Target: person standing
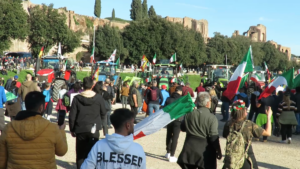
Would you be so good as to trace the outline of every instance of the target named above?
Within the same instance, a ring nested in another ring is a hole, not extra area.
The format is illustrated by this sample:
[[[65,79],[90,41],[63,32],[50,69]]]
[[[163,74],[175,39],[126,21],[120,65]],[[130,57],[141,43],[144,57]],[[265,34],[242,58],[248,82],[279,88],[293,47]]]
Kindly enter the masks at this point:
[[[248,120],[255,122],[256,121],[256,117],[253,121],[253,118],[254,114],[257,114],[258,108],[256,106],[257,100],[260,94],[260,93],[256,87],[256,90],[251,94],[250,99],[250,106],[251,104],[250,108],[250,112],[248,118]]]
[[[169,161],[170,162],[177,162],[177,158],[175,157],[175,153],[179,136],[181,129],[180,130],[181,121],[183,120],[184,116],[181,117],[173,121],[167,125],[166,143],[166,147],[167,153],[165,156]],[[182,88],[181,86],[177,86],[175,90],[176,91],[171,94],[171,97],[167,98],[165,105],[166,106],[174,102],[180,98],[182,97]]]
[[[197,91],[197,95],[201,92],[205,92],[205,88],[203,86],[203,82],[200,82],[200,84],[195,90],[196,93]]]
[[[21,108],[22,110],[26,110],[25,103],[24,101],[26,96],[29,92],[36,91],[40,91],[39,87],[36,85],[38,84],[32,81],[32,77],[31,74],[27,74],[26,76],[26,80],[28,81],[24,81],[18,91],[18,95],[21,96],[22,101],[21,102]]]
[[[14,85],[18,88],[22,87],[21,86],[21,84],[18,80],[18,75],[15,75],[14,78],[15,83],[16,81],[16,85]]]
[[[169,93],[171,96],[174,91],[175,93],[175,90],[178,85],[176,82],[173,82],[170,88],[169,89]]]
[[[109,100],[110,104],[110,109],[111,110],[107,111],[107,122],[108,128],[112,128],[110,120],[110,117],[112,109],[112,104],[114,101],[115,95],[114,90],[112,85],[111,87],[111,82],[109,78],[108,77],[105,81],[105,84],[107,88],[107,92],[110,93],[108,94],[114,96],[112,97],[114,98]]]
[[[286,92],[283,97],[283,102],[282,102],[279,104],[277,116],[279,116],[279,122],[281,126],[281,133],[282,139],[281,143],[286,143],[291,144],[292,140],[292,127],[298,125],[298,123],[294,112],[297,112],[298,110],[294,101],[290,100],[290,94]]]
[[[121,90],[121,96],[122,108],[126,108],[127,106],[127,102],[129,94],[129,90],[127,81],[123,83]]]
[[[68,146],[66,137],[65,128],[66,124],[64,123],[60,126],[54,123],[52,123],[42,117],[45,109],[45,96],[40,92],[35,91],[33,92],[29,92],[24,99],[26,107],[26,111],[21,111],[16,115],[15,120],[7,124],[0,138],[0,168],[57,168],[56,164],[55,155],[60,156],[64,156],[68,150]]]
[[[88,153],[96,142],[99,140],[100,133],[99,132],[102,128],[102,123],[101,119],[106,115],[107,111],[105,107],[104,100],[102,96],[92,91],[93,85],[93,81],[91,77],[85,77],[83,80],[83,85],[84,91],[78,95],[76,95],[73,99],[69,116],[69,124],[71,135],[76,138],[76,160],[77,168],[79,169],[83,162],[85,158],[87,158]]]
[[[161,91],[163,98],[162,104],[161,104],[163,108],[165,105],[165,103],[168,97],[169,99],[170,95],[168,91],[165,90],[167,89],[166,85],[162,85],[162,90]]]
[[[51,99],[52,96],[51,83],[47,83],[49,82],[45,83],[45,89],[43,90],[43,94],[45,97],[45,112],[47,115],[47,120],[51,121],[50,120],[50,115],[52,114],[53,104],[52,100]]]
[[[5,108],[6,106],[7,115],[10,117],[11,121],[15,119],[15,117],[17,114],[17,113],[21,111],[21,99],[22,98],[18,97],[18,88],[16,87],[16,83],[14,80],[11,84],[10,89],[8,91],[12,93],[17,96],[17,99],[11,100],[7,102],[6,101]]]
[[[133,81],[132,86],[130,90],[130,97],[129,95],[130,99],[129,99],[130,101],[131,111],[134,113],[135,117],[134,123],[137,123],[136,118],[137,113],[138,115],[138,108],[142,106],[142,100],[141,95],[138,89],[139,85],[139,82],[135,81]]]
[[[295,111],[295,114],[298,124],[296,127],[296,131],[295,134],[298,135],[300,134],[300,87],[296,87],[296,93],[294,99],[295,97],[294,101],[296,102],[297,111]]]
[[[258,138],[262,136],[271,136],[271,127],[272,129],[271,122],[272,111],[271,108],[265,110],[267,116],[266,129],[264,129],[252,122],[253,121],[246,120],[247,116],[247,110],[245,107],[245,103],[241,100],[237,100],[239,101],[234,102],[232,106],[231,113],[231,118],[225,125],[223,131],[223,137],[227,139],[231,132],[236,132],[234,131],[241,132],[241,133],[244,139],[245,146],[244,147],[248,148],[247,154],[249,158],[245,159],[244,163],[241,169],[258,169],[257,161],[256,161],[252,147],[251,142],[251,141],[253,137]],[[232,168],[228,165],[232,165],[230,158],[227,158],[225,154],[224,164],[223,169],[228,169]],[[242,157],[240,158],[244,158],[246,157]],[[251,158],[251,163],[250,161]]]
[[[216,116],[212,114],[209,110],[211,106],[211,99],[209,93],[205,92],[199,92],[197,99],[197,108],[190,113],[186,114],[185,118],[181,125],[181,130],[187,132],[186,137],[183,148],[180,154],[177,162],[182,169],[202,168],[213,169],[217,167],[217,163],[216,159],[221,159],[222,157],[221,146],[220,148],[218,129],[218,122]]]
[[[3,86],[0,86],[0,136],[1,134],[1,133],[5,126],[4,113],[3,104],[7,101],[6,99],[5,90]]]
[[[141,145],[133,141],[134,125],[135,114],[127,109],[116,109],[110,118],[115,130],[115,133],[111,135],[108,135],[103,139],[97,142],[94,147],[90,151],[88,156],[85,160],[80,169],[101,169],[105,168],[109,169],[118,168],[123,168],[146,169],[146,158],[145,153]],[[111,160],[106,160],[106,158],[109,159]]]
[[[222,103],[221,108],[221,114],[223,115],[223,119],[219,120],[222,122],[226,122],[229,118],[229,107],[232,102],[232,101],[225,96],[224,97],[224,92],[221,98]]]
[[[146,95],[145,100],[148,106],[148,110],[149,116],[153,115],[156,111],[158,111],[163,100],[163,97],[160,89],[157,88],[157,81],[153,80],[152,83],[152,87],[151,87],[147,90],[147,94]],[[152,112],[154,111],[154,113]]]
[[[183,94],[181,95],[185,96],[188,95],[188,92],[193,99],[194,97],[194,92],[192,88],[190,88],[190,84],[188,81],[185,86],[184,88],[183,86]]]
[[[212,114],[213,112],[214,116],[216,113],[216,109],[218,105],[218,98],[216,93],[214,89],[210,89],[209,93],[211,97],[211,108],[210,109]]]
[[[66,110],[64,111],[68,112],[67,106],[70,106],[70,98],[71,97],[67,96],[67,85],[65,84],[61,86],[61,89],[58,94],[58,99],[57,104],[55,109],[58,113],[61,110]],[[58,117],[57,115],[57,119],[58,121]]]

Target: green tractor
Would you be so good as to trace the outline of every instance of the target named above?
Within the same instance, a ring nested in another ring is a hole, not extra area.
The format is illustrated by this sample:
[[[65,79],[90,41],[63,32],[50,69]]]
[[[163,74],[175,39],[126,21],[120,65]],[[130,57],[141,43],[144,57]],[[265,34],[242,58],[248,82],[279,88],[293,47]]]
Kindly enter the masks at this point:
[[[145,83],[151,82],[152,76],[152,71],[145,70],[144,72],[141,71],[137,73],[137,77],[139,77],[140,78],[142,83],[144,84]]]
[[[203,75],[201,78],[201,82],[203,82],[205,87],[211,86],[216,82],[220,83],[220,85],[222,89],[226,89],[229,81],[234,71],[233,69],[234,69],[232,65],[209,65],[205,66],[209,69],[207,69],[207,75]]]
[[[169,84],[174,82],[178,82],[178,78],[176,76],[175,72],[177,72],[177,65],[175,64],[157,64],[154,66],[152,79],[155,79],[158,83],[158,85],[159,89],[162,85],[166,85],[167,87],[168,90],[170,88]]]

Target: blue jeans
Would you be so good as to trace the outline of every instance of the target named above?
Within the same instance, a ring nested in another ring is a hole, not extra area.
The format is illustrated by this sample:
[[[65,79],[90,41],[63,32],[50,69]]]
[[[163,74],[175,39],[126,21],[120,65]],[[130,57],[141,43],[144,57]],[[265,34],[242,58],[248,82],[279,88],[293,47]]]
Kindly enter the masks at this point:
[[[148,106],[149,116],[153,115],[157,110],[158,112],[159,109],[159,105],[157,104],[149,104]],[[153,114],[153,109],[154,111],[154,112]]]
[[[222,102],[221,111],[221,112],[223,116],[223,120],[226,120],[226,122],[229,118],[229,102]]]
[[[24,111],[26,110],[25,103],[24,101],[21,101],[21,110]]]
[[[299,112],[295,113],[295,114],[298,124],[296,127],[296,132],[300,132],[300,112]]]

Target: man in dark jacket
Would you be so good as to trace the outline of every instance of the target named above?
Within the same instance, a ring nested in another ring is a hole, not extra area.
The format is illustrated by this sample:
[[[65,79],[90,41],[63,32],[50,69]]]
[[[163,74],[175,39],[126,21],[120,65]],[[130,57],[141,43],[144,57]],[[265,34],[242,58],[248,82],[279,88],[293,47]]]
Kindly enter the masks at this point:
[[[166,146],[167,154],[164,156],[169,159],[169,162],[177,162],[177,158],[175,157],[174,157],[177,145],[178,137],[179,139],[181,121],[183,120],[183,116],[178,119],[174,120],[174,121],[167,125]],[[182,97],[182,88],[181,86],[177,86],[174,93],[171,94],[171,97],[170,97],[166,100],[165,105],[166,106],[174,102],[180,98]]]
[[[294,101],[296,102],[297,110],[295,113],[298,124],[296,127],[296,131],[295,134],[299,135],[300,133],[300,87],[296,87],[296,93],[294,97]]]
[[[84,91],[78,95],[76,95],[72,101],[71,109],[69,116],[69,124],[71,135],[76,138],[76,158],[77,168],[80,168],[81,165],[87,157],[89,152],[95,143],[99,140],[99,135],[100,137],[99,131],[102,127],[102,123],[101,118],[104,118],[107,112],[104,101],[103,97],[100,95],[95,93],[92,89],[93,85],[93,81],[91,77],[85,77],[83,80],[83,85]]]
[[[157,83],[156,81],[152,81],[152,87],[149,87],[151,88],[147,90],[147,94],[146,95],[145,100],[148,105],[148,109],[149,115],[150,116],[154,114],[153,111],[155,112],[159,110],[160,106],[161,105],[163,101],[163,97],[161,92],[159,88],[157,88]],[[153,95],[156,95],[156,98],[152,98]],[[156,92],[156,94],[153,93]]]
[[[109,100],[110,104],[110,109],[107,113],[107,122],[108,128],[112,128],[110,120],[110,118],[112,107],[112,103],[113,103],[115,98],[115,94],[113,86],[111,85],[111,81],[108,77],[105,81],[105,84],[107,88],[107,92],[114,97],[112,98],[114,99]]]

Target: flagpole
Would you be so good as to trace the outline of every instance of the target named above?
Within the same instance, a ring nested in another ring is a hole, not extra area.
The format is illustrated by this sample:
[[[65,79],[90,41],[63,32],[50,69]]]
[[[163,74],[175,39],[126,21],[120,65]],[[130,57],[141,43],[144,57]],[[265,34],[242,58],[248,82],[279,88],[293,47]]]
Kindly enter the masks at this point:
[[[94,53],[95,47],[95,26],[93,26],[94,33],[93,36],[93,61],[91,65],[91,76],[92,74],[95,60],[95,54],[94,56],[95,51]]]

